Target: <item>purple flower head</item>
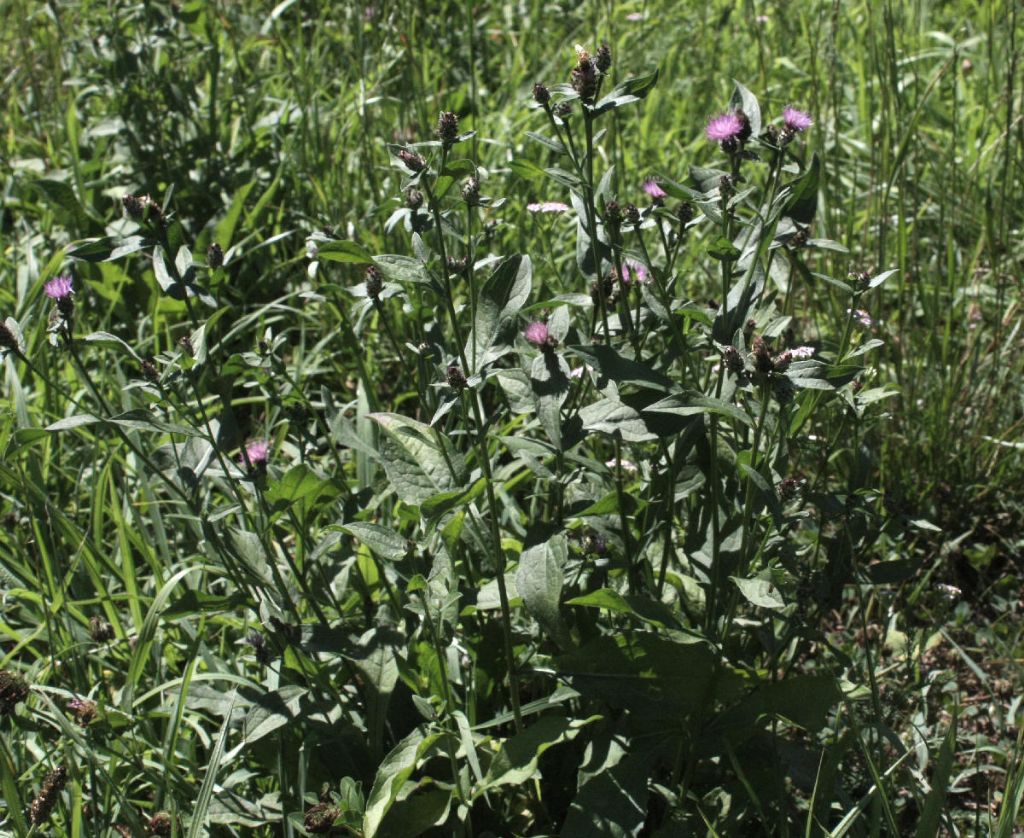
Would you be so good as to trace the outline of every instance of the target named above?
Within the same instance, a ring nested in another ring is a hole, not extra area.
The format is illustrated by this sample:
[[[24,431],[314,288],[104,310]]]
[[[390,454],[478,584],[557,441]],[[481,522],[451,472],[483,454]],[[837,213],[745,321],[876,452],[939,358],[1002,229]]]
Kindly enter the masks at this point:
[[[245,452],[243,459],[243,466],[247,458],[249,465],[254,468],[264,467],[269,459],[270,447],[267,441],[263,440],[253,440],[246,445]]]
[[[795,132],[800,132],[804,131],[813,125],[813,121],[811,117],[808,113],[791,106],[785,106],[783,113],[783,119],[787,128]]]
[[[868,312],[860,309],[854,310],[847,309],[847,314],[850,314],[857,323],[866,328],[873,326],[873,320]]]
[[[527,210],[533,213],[561,213],[569,211],[568,205],[560,202],[548,201],[550,202],[531,203],[527,205]]]
[[[654,200],[660,200],[666,197],[667,193],[661,188],[657,181],[652,178],[647,180],[643,185],[644,192]]]
[[[649,272],[646,266],[641,262],[631,258],[623,260],[621,271],[621,280],[623,284],[629,285],[635,282],[639,284],[646,284],[649,279]]]
[[[52,278],[46,282],[43,289],[45,294],[52,299],[59,301],[69,297],[73,294],[73,283],[72,278],[69,274],[65,274]]]
[[[714,117],[708,124],[706,128],[706,135],[709,140],[716,142],[724,142],[736,139],[743,129],[743,121],[736,112],[727,112]]]
[[[531,344],[536,347],[543,350],[551,349],[556,345],[557,341],[551,334],[546,324],[538,321],[536,321],[527,325],[523,333],[524,338]]]

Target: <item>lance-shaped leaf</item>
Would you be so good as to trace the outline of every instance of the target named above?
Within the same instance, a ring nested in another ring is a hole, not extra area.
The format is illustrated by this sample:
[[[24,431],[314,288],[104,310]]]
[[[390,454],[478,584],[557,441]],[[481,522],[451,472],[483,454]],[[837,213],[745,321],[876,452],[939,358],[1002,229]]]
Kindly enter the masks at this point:
[[[437,494],[462,488],[466,481],[466,466],[462,457],[440,431],[410,418],[393,413],[374,413],[369,416],[382,430],[379,448],[386,474],[397,495],[405,502],[416,506]]]
[[[516,579],[516,586],[528,610],[546,632],[564,649],[570,645],[569,635],[559,612],[559,605],[564,578],[563,570],[568,554],[565,536],[559,534],[544,542],[528,548],[521,554]]]
[[[467,342],[466,355],[470,362],[471,372],[476,373],[490,360],[489,352],[498,340],[503,324],[518,313],[529,297],[532,285],[532,263],[528,256],[514,255],[502,261],[484,283],[478,296],[473,330]]]

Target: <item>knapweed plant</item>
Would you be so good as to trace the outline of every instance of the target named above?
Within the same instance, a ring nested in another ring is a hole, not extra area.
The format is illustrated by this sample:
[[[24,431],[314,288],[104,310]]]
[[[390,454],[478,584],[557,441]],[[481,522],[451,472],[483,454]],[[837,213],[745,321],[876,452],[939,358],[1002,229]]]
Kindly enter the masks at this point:
[[[330,834],[381,835],[773,835],[906,834],[907,824],[938,828],[956,729],[942,742],[931,784],[923,779],[929,743],[908,751],[887,725],[875,625],[859,625],[864,654],[851,659],[829,639],[845,596],[864,604],[881,572],[867,560],[888,519],[873,481],[873,424],[891,391],[865,373],[873,349],[871,300],[892,269],[828,276],[824,268],[844,244],[813,236],[824,172],[811,140],[816,117],[798,104],[765,107],[741,84],[717,114],[687,130],[702,137],[696,159],[659,172],[622,166],[620,120],[660,82],[658,70],[613,85],[611,49],[578,47],[570,74],[523,93],[526,138],[508,138],[509,157],[483,165],[484,140],[443,109],[432,135],[387,137],[391,171],[376,180],[378,227],[345,229],[306,219],[304,250],[288,238],[232,240],[241,211],[206,227],[173,197],[117,192],[124,216],[103,233],[68,244],[37,270],[23,308],[0,327],[13,420],[0,469],[6,493],[17,492],[1,562],[5,585],[0,760],[5,832],[38,835],[60,823],[72,835]],[[285,291],[262,306],[247,306],[246,266],[292,242],[292,256],[267,269]],[[130,308],[140,319],[100,329]]]

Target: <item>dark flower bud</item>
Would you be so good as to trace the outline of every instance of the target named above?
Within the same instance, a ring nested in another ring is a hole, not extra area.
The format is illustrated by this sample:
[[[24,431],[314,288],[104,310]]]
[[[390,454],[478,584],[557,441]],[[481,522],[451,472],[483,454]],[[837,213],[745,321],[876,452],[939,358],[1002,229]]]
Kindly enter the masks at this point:
[[[303,824],[307,831],[314,834],[324,834],[330,832],[335,821],[341,814],[338,808],[326,803],[318,803],[305,812]]]
[[[576,67],[572,70],[570,80],[573,88],[584,102],[592,101],[597,92],[599,76],[595,63],[588,57],[581,57]]]
[[[808,229],[803,227],[798,227],[796,232],[791,236],[787,243],[791,249],[798,249],[806,245],[809,237]]]
[[[374,265],[369,265],[365,272],[365,286],[367,294],[373,300],[378,300],[383,288],[383,278],[380,270]]]
[[[623,214],[621,206],[615,201],[608,201],[605,205],[605,223],[609,229],[616,231],[621,227],[623,220]]]
[[[403,164],[413,173],[421,173],[426,167],[426,162],[422,156],[417,153],[404,149],[400,149],[398,155]]]
[[[778,129],[773,125],[767,125],[762,132],[761,139],[768,144],[774,146],[780,146],[780,138]]]
[[[149,220],[159,224],[163,222],[163,215],[160,206],[149,195],[139,196],[126,195],[121,199],[126,213],[132,220],[140,221]]]
[[[719,180],[719,192],[722,199],[727,201],[735,192],[733,180],[729,175],[723,175]]]
[[[598,556],[605,554],[607,551],[607,544],[605,538],[597,532],[590,531],[583,538],[581,544],[582,551],[587,555]]]
[[[440,114],[436,133],[442,144],[445,149],[449,148],[456,142],[458,135],[458,116],[453,112],[445,111]]]
[[[9,670],[0,670],[0,717],[10,715],[18,704],[25,700],[29,692],[29,687],[26,681],[18,674]]]
[[[785,372],[789,367],[793,359],[793,354],[791,351],[787,350],[776,356],[772,362],[774,371],[781,373]]]
[[[461,275],[467,272],[469,262],[468,257],[448,257],[447,262],[448,271],[452,275]]]
[[[224,254],[223,250],[219,244],[215,242],[209,246],[207,253],[207,264],[212,269],[220,268],[223,264],[224,260]]]
[[[28,814],[30,822],[33,826],[39,826],[47,821],[58,800],[60,793],[67,783],[67,770],[65,766],[60,766],[47,774],[43,781],[39,793],[30,805]]]
[[[85,699],[75,698],[68,703],[68,707],[78,724],[83,728],[88,726],[95,718],[97,714],[97,705],[93,701]]]
[[[740,122],[740,129],[737,138],[741,144],[748,141],[752,132],[752,128],[748,117],[742,109],[739,109],[735,112]]]
[[[777,485],[777,493],[780,500],[785,501],[792,499],[796,494],[799,487],[799,480],[792,476],[784,479]]]
[[[722,140],[721,145],[722,150],[729,154],[736,154],[741,150],[742,144],[738,138],[739,137],[733,137]]]
[[[162,811],[153,815],[150,819],[146,827],[147,834],[157,836],[171,836],[173,829],[173,822],[170,813]]]
[[[736,348],[730,345],[726,347],[723,353],[723,358],[727,369],[737,376],[742,375],[745,371],[745,366],[742,357]]]
[[[625,218],[628,223],[634,226],[639,226],[641,222],[641,217],[640,212],[636,206],[632,204],[628,204],[625,209]]]
[[[151,383],[157,383],[159,380],[159,373],[155,365],[152,360],[143,358],[140,364],[140,369],[144,378]]]
[[[676,214],[682,227],[684,227],[692,221],[695,216],[695,210],[692,204],[688,202],[683,202],[677,209]]]
[[[541,83],[536,83],[533,88],[533,99],[539,104],[546,107],[550,102],[550,92],[546,86]]]
[[[758,372],[767,374],[773,372],[774,366],[770,351],[766,342],[759,336],[754,339],[752,347],[752,352],[755,367]]]
[[[457,392],[461,392],[467,388],[468,382],[465,375],[459,365],[452,364],[447,367],[446,376],[447,385]]]
[[[595,56],[595,63],[598,70],[602,73],[606,73],[610,68],[612,64],[612,56],[610,47],[606,42],[602,42]]]
[[[858,378],[853,381],[851,385],[851,390],[855,395],[860,392],[863,388],[863,381]]]
[[[479,204],[480,190],[480,181],[475,177],[470,177],[462,184],[461,195],[466,204],[470,206],[475,206]]]
[[[869,273],[865,271],[858,271],[856,272],[851,272],[849,275],[855,286],[857,291],[865,291],[869,289],[869,286],[871,277]]]
[[[616,286],[614,280],[614,278],[612,274],[602,277],[600,281],[594,281],[590,287],[590,296],[595,305],[598,305],[603,298],[607,303],[612,300]]]
[[[190,357],[194,357],[194,348],[191,339],[187,334],[179,339],[179,344],[185,354]]]
[[[571,114],[572,109],[572,105],[570,101],[562,101],[554,107],[553,111],[554,115],[564,120]]]
[[[413,210],[418,210],[423,203],[423,196],[421,192],[414,188],[410,188],[405,192],[406,203],[409,208]]]
[[[16,353],[19,351],[17,339],[13,332],[4,323],[0,323],[0,350],[5,350]]]
[[[271,661],[271,655],[266,643],[266,638],[259,632],[254,630],[248,633],[246,640],[253,649],[257,662],[264,666],[268,665]]]
[[[115,636],[114,629],[110,623],[98,616],[94,615],[90,620],[89,626],[90,636],[94,643],[102,643],[112,640]]]

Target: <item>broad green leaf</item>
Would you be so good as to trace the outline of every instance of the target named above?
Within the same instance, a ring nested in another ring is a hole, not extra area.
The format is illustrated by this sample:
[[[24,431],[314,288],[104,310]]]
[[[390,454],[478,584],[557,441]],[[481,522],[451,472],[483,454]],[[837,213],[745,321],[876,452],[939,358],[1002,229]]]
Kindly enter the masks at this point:
[[[405,416],[389,413],[373,413],[368,416],[381,427],[380,452],[384,468],[394,490],[405,503],[417,505],[440,493],[463,488],[467,477],[465,462],[448,439],[438,430]]]
[[[669,378],[653,369],[650,364],[627,358],[611,347],[598,344],[593,345],[569,346],[568,350],[599,371],[601,375],[619,384],[631,384],[668,393],[674,387],[673,383]]]
[[[685,416],[701,414],[716,414],[728,417],[753,427],[753,420],[748,414],[736,405],[722,400],[697,394],[682,394],[670,396],[646,407],[645,412],[656,412]]]
[[[758,100],[751,91],[739,82],[734,80],[734,90],[730,99],[730,110],[743,110],[749,122],[752,137],[758,137],[762,129],[762,120],[761,111]]]
[[[528,548],[521,554],[516,575],[516,587],[527,609],[545,631],[564,649],[570,642],[569,633],[562,620],[559,609],[559,605],[563,583],[563,569],[567,560],[568,552],[565,536],[560,534],[545,542]]]
[[[746,579],[735,577],[730,577],[735,584],[744,598],[753,605],[764,608],[773,609],[780,609],[784,607],[785,603],[781,596],[777,587],[769,580],[757,578]]]
[[[809,224],[815,220],[819,188],[821,162],[816,152],[812,157],[809,168],[789,185],[790,194],[784,206],[783,213],[801,224]]]
[[[611,435],[620,434],[623,440],[631,442],[641,442],[656,439],[655,435],[648,431],[639,413],[632,408],[618,400],[606,398],[585,407],[578,412],[584,430],[602,432]]]
[[[363,820],[363,831],[367,838],[372,838],[376,835],[384,817],[395,801],[406,782],[418,765],[422,757],[440,737],[439,733],[424,734],[418,727],[400,742],[395,747],[385,758],[378,768],[367,802]]]
[[[409,541],[389,528],[378,524],[363,522],[350,522],[339,527],[343,531],[357,538],[372,551],[382,558],[395,561],[405,558],[409,549]]]
[[[465,352],[472,371],[475,375],[491,359],[488,353],[497,341],[503,325],[518,313],[529,297],[532,286],[532,263],[528,256],[516,255],[507,258],[501,262],[484,282],[477,297],[476,311],[472,332],[468,339]]]
[[[547,715],[540,718],[530,727],[505,742],[489,767],[483,783],[474,790],[473,796],[478,797],[490,789],[503,785],[520,785],[528,781],[535,774],[540,756],[551,747],[575,738],[583,727],[599,719],[599,715],[587,718],[571,719],[561,715]]]

